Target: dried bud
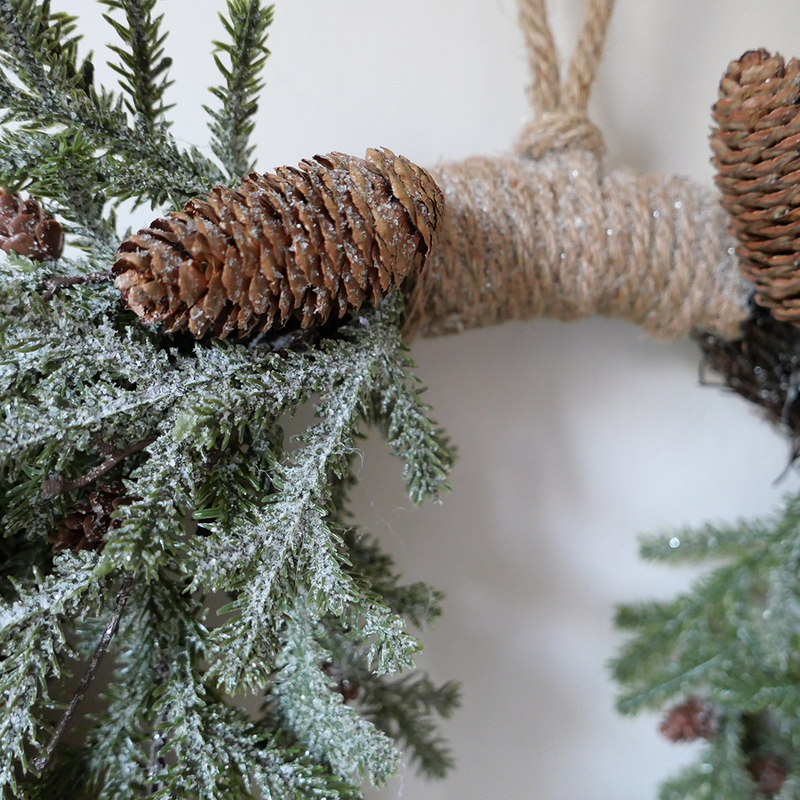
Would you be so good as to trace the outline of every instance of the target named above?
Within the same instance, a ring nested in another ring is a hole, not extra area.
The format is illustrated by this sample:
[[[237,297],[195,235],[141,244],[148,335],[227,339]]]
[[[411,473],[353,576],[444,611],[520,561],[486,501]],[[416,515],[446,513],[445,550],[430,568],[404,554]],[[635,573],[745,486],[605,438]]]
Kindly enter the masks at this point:
[[[358,682],[347,677],[341,669],[332,663],[328,662],[322,666],[323,671],[335,684],[334,690],[343,696],[345,704],[358,696],[359,688]]]

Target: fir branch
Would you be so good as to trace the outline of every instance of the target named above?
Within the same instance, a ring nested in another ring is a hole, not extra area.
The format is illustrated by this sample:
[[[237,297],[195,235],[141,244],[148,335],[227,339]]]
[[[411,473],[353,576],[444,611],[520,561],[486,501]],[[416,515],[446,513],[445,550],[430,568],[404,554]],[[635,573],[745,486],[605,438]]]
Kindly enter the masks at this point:
[[[41,738],[47,727],[42,716],[44,710],[51,702],[47,680],[58,677],[64,672],[64,663],[71,652],[64,631],[64,620],[90,614],[98,598],[98,586],[94,576],[97,556],[86,552],[76,555],[65,553],[56,561],[55,570],[50,576],[38,578],[36,590],[27,593],[14,603],[0,605],[0,693],[4,698],[0,713],[0,789],[7,787],[16,794],[17,789],[15,765],[20,765],[24,773],[29,770],[29,754],[41,750]]]
[[[292,732],[313,755],[330,763],[334,771],[342,777],[348,777],[354,770],[361,780],[367,778],[375,785],[379,785],[395,772],[399,754],[388,738],[370,723],[358,717],[352,709],[342,703],[341,696],[330,690],[330,681],[321,669],[330,656],[315,639],[321,632],[309,613],[299,601],[290,615],[282,637],[283,647],[278,663],[279,670],[271,693],[281,727]],[[325,719],[325,727],[318,725],[321,719]]]
[[[331,479],[345,474],[359,424],[367,412],[367,401],[376,374],[383,374],[388,357],[399,341],[391,312],[379,308],[363,318],[355,343],[344,340],[329,345],[327,351],[303,356],[322,368],[328,383],[317,413],[323,420],[304,434],[305,445],[292,455],[290,464],[277,465],[272,478],[280,492],[256,520],[244,519],[231,530],[219,531],[197,543],[195,585],[242,593],[227,609],[237,615],[218,630],[219,659],[211,669],[228,692],[264,684],[272,668],[279,618],[286,610],[278,600],[305,588],[319,615],[330,613],[338,616],[355,607],[364,615],[364,626],[376,634],[372,655],[380,672],[408,666],[419,644],[404,632],[402,621],[371,598],[366,598],[343,568],[340,538],[327,522]]]
[[[119,10],[125,14],[125,25],[108,14],[103,14],[104,18],[113,28],[125,46],[108,46],[120,57],[120,63],[109,66],[120,75],[120,85],[129,96],[124,103],[131,114],[139,117],[150,135],[161,134],[168,124],[162,118],[171,107],[164,104],[164,93],[173,82],[166,78],[173,59],[164,56],[163,44],[167,34],[160,35],[160,26],[164,16],[153,17],[156,0],[100,0],[112,11]]]
[[[116,631],[128,600],[133,580],[133,574],[128,572],[123,579],[119,593],[111,616],[100,640],[87,670],[78,686],[74,692],[70,705],[59,721],[54,733],[41,756],[36,759],[34,763],[35,768],[40,772],[46,769],[54,751],[95,677],[100,664]]]
[[[438,731],[433,714],[447,719],[460,704],[458,685],[452,681],[436,687],[427,676],[407,676],[391,681],[378,679],[368,675],[361,675],[360,680],[363,696],[361,707],[363,715],[389,736],[409,750],[412,758],[418,762],[419,772],[433,778],[443,778],[455,763],[446,742]]]
[[[219,15],[230,41],[226,43],[215,41],[214,60],[224,80],[224,86],[211,88],[211,93],[221,101],[222,107],[218,112],[204,106],[211,118],[212,150],[222,163],[230,179],[234,180],[253,171],[254,167],[251,157],[255,148],[248,143],[255,126],[253,119],[258,109],[257,99],[265,84],[259,76],[270,52],[266,47],[267,31],[273,20],[274,6],[263,7],[261,0],[228,0],[228,19]],[[225,54],[230,62],[229,68],[223,64],[219,54]]]
[[[65,24],[61,15],[49,15],[49,2],[37,10],[32,0],[0,0],[0,55],[5,66],[20,79],[22,87],[12,84],[7,77],[0,77],[0,107],[6,109],[4,120],[24,123],[26,127],[43,132],[55,126],[62,127],[71,135],[84,135],[99,156],[108,154],[103,164],[109,177],[103,188],[107,196],[120,199],[130,198],[155,205],[167,202],[181,203],[192,196],[205,194],[211,185],[222,182],[222,175],[218,168],[195,149],[183,153],[161,125],[150,130],[146,124],[128,126],[122,99],[103,90],[97,91],[87,83],[75,62],[75,40],[71,36],[73,20]]]

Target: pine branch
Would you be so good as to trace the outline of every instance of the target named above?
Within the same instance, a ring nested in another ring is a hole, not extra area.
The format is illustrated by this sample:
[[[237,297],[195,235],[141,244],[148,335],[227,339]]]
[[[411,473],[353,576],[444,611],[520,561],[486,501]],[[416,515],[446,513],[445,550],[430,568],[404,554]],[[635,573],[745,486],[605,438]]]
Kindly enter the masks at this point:
[[[350,528],[343,531],[343,538],[347,547],[348,558],[352,565],[351,572],[357,580],[365,582],[368,590],[381,598],[383,603],[395,614],[406,618],[417,628],[432,624],[442,613],[441,604],[445,595],[422,582],[410,584],[400,584],[400,577],[394,571],[395,563],[392,557],[381,552],[378,543],[356,529]]]
[[[392,313],[380,309],[362,317],[363,323],[351,332],[357,336],[355,344],[344,340],[329,345],[326,352],[304,354],[303,359],[316,361],[317,370],[326,376],[322,404],[317,408],[322,421],[304,435],[305,445],[292,455],[291,463],[276,465],[273,481],[280,492],[256,519],[246,519],[229,531],[217,530],[198,544],[194,585],[219,590],[242,592],[226,610],[237,614],[217,631],[220,658],[211,669],[228,692],[242,687],[264,685],[272,668],[280,616],[287,610],[276,599],[291,596],[304,588],[319,616],[328,613],[340,616],[353,607],[364,615],[364,627],[376,633],[372,655],[380,672],[410,665],[411,655],[419,645],[403,632],[403,622],[378,602],[366,598],[343,568],[340,537],[327,523],[331,479],[344,474],[360,422],[367,413],[367,401],[376,373],[383,376],[388,354],[398,349],[399,340]]]
[[[389,738],[343,703],[341,696],[330,690],[330,681],[321,669],[330,656],[315,639],[321,632],[308,612],[299,601],[290,615],[282,637],[284,645],[278,663],[279,668],[271,694],[280,727],[292,732],[315,757],[330,763],[336,774],[347,778],[354,770],[360,780],[367,778],[375,785],[380,785],[395,771],[399,755]],[[319,724],[321,718],[327,721],[323,729]]]
[[[45,132],[55,126],[63,126],[68,134],[84,136],[102,159],[107,178],[103,188],[108,198],[128,199],[159,205],[168,202],[181,203],[192,196],[205,194],[212,184],[222,182],[221,172],[195,149],[182,153],[162,125],[149,129],[147,125],[128,126],[122,99],[102,90],[96,91],[76,63],[76,39],[71,36],[75,20],[49,12],[49,2],[38,8],[32,0],[0,0],[0,56],[7,69],[16,75],[23,86],[14,85],[6,76],[0,76],[0,107],[5,108],[4,122],[21,122],[34,131]]]
[[[116,631],[129,597],[134,576],[129,572],[124,578],[111,616],[100,640],[87,670],[75,691],[69,706],[61,718],[57,727],[41,756],[33,764],[40,773],[46,769],[54,751],[96,675],[100,664]]]
[[[258,97],[265,84],[259,76],[270,52],[266,47],[267,31],[273,20],[274,6],[263,7],[261,0],[228,0],[228,19],[219,15],[230,41],[226,43],[215,41],[214,60],[224,80],[224,85],[210,90],[223,104],[219,111],[204,107],[211,118],[212,150],[222,163],[230,179],[234,180],[253,171],[254,165],[251,159],[254,148],[248,144],[255,125],[253,119],[258,109]],[[223,64],[220,54],[226,55],[230,63],[229,68]]]
[[[44,196],[89,256],[44,267],[19,256],[0,257],[0,502],[4,551],[0,644],[0,686],[14,711],[0,716],[0,753],[12,794],[31,797],[75,795],[132,800],[141,796],[331,800],[361,796],[356,774],[381,782],[394,768],[398,754],[386,733],[343,703],[323,669],[330,653],[384,691],[383,674],[410,667],[420,644],[406,631],[406,622],[423,625],[438,615],[440,596],[422,583],[403,587],[376,546],[360,545],[342,523],[356,440],[371,419],[382,425],[392,449],[405,461],[408,487],[415,502],[441,493],[452,457],[420,399],[398,331],[403,311],[400,293],[345,320],[330,339],[301,338],[288,348],[286,333],[247,343],[190,340],[139,326],[109,283],[94,281],[116,249],[113,207],[117,198],[177,202],[221,179],[220,171],[194,151],[179,151],[162,120],[167,66],[153,0],[106,0],[107,9],[125,12],[128,28],[113,20],[123,44],[116,48],[126,99],[92,86],[91,61],[78,63],[74,20],[31,0],[0,0],[0,100],[8,126],[0,137],[0,182]],[[225,24],[232,41],[216,50],[225,85],[214,91],[223,108],[212,115],[217,153],[231,172],[246,170],[271,8],[234,0]],[[62,628],[75,624],[75,647],[87,656],[100,636],[102,654],[112,638],[113,624],[99,635],[114,576],[127,573],[141,576],[111,621],[126,613],[113,640],[118,668],[105,692],[107,707],[91,723],[85,746],[74,750],[58,740],[83,692],[79,691],[46,751],[43,711],[69,654]],[[448,763],[429,712],[446,713],[455,701],[452,687],[434,687],[423,680],[398,681],[379,709],[388,731],[410,745],[433,773]],[[62,553],[54,561],[47,545],[56,530],[97,502],[107,475],[121,481],[130,501],[89,521],[103,518],[101,555]],[[270,690],[270,711],[257,721],[246,719],[219,688]],[[318,404],[318,418],[291,449],[284,444],[283,421],[309,399]],[[207,593],[219,589],[237,598],[220,628],[206,628]],[[11,786],[38,755],[48,772]],[[204,526],[186,526],[189,513]]]
[[[13,792],[17,791],[17,764],[23,773],[29,771],[29,755],[42,750],[41,738],[48,728],[42,714],[51,703],[48,681],[63,675],[65,662],[71,652],[65,636],[64,620],[90,614],[96,607],[98,587],[93,575],[97,556],[87,553],[76,555],[67,553],[57,560],[54,573],[46,577],[38,576],[36,591],[27,593],[16,602],[0,605],[0,693],[4,698],[0,713],[0,789],[7,787]]]
[[[380,680],[368,675],[361,675],[360,682],[364,696],[362,703],[363,715],[389,736],[409,750],[412,758],[418,762],[419,772],[431,778],[443,778],[455,763],[448,746],[437,729],[434,714],[448,719],[460,702],[458,685],[452,681],[438,687],[433,684],[427,676],[408,676],[392,681]]]
[[[125,46],[109,46],[120,57],[120,63],[110,65],[120,76],[120,85],[129,96],[125,101],[125,106],[131,114],[138,117],[151,136],[160,134],[169,126],[164,120],[165,112],[174,106],[164,104],[164,93],[173,82],[166,78],[173,59],[164,56],[163,44],[167,36],[159,34],[163,15],[153,18],[156,0],[100,0],[112,11],[119,10],[125,14],[125,25],[106,13],[103,18],[113,27]]]
[[[431,408],[420,399],[421,391],[411,388],[420,381],[410,371],[415,365],[408,355],[405,347],[401,346],[398,359],[386,365],[385,382],[375,394],[373,401],[373,417],[380,427],[393,453],[405,461],[403,476],[406,482],[407,492],[414,503],[418,505],[425,499],[439,501],[442,494],[449,491],[447,476],[456,457],[442,429],[436,427],[427,414]]]
[[[662,560],[675,559],[723,558],[726,562],[698,581],[689,592],[670,602],[654,602],[619,609],[617,624],[634,634],[611,666],[624,691],[617,705],[623,713],[634,713],[644,708],[657,708],[678,698],[701,697],[713,706],[721,728],[698,767],[692,767],[664,785],[660,797],[698,798],[713,796],[750,798],[756,795],[760,763],[787,764],[786,796],[797,790],[800,767],[796,760],[800,741],[800,581],[800,498],[793,496],[773,519],[730,525],[711,525],[644,540],[642,548],[645,555]]]

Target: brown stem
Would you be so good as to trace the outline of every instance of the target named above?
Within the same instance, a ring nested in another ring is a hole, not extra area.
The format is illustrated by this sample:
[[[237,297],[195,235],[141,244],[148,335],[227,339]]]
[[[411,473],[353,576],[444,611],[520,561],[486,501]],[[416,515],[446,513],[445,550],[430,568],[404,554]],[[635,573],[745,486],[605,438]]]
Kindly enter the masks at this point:
[[[72,697],[69,707],[62,717],[43,755],[34,761],[34,767],[41,773],[47,768],[56,747],[94,679],[100,664],[117,629],[126,605],[131,593],[133,581],[133,573],[127,573],[124,578],[111,616],[103,634],[96,648],[88,668]]]
[[[59,477],[46,479],[41,486],[44,499],[52,499],[62,494],[88,485],[104,475],[128,456],[143,449],[155,441],[157,437],[152,437],[134,443],[123,450],[113,453],[101,464],[91,469],[84,475],[72,481],[67,481]]]
[[[85,285],[110,281],[113,277],[111,271],[100,271],[77,276],[52,276],[47,280],[42,296],[45,301],[50,301],[64,286]]]

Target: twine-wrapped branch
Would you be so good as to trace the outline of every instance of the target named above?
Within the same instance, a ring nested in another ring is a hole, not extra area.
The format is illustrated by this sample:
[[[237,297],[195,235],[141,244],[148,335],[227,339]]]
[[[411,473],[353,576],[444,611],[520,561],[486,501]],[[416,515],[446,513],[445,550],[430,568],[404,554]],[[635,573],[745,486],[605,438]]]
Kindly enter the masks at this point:
[[[535,116],[519,138],[515,155],[445,164],[428,173],[387,151],[370,151],[366,160],[332,154],[271,175],[245,177],[239,190],[214,189],[208,201],[191,202],[183,212],[156,222],[121,246],[116,282],[133,309],[149,322],[162,321],[173,331],[187,326],[196,336],[240,334],[284,324],[293,315],[306,327],[378,297],[403,278],[410,305],[405,336],[438,335],[510,320],[544,316],[570,320],[597,314],[628,319],[659,338],[677,338],[699,329],[727,338],[737,337],[753,287],[740,276],[729,220],[713,192],[684,179],[606,169],[602,136],[587,115],[588,101],[612,11],[614,0],[591,0],[565,83],[560,80],[557,55],[542,0],[519,0],[532,77],[531,100]]]
[[[475,158],[431,171],[446,196],[444,227],[425,272],[410,326],[424,335],[437,335],[509,320],[544,316],[570,320],[598,314],[629,319],[659,338],[677,338],[697,329],[734,339],[747,315],[746,302],[753,289],[740,275],[728,218],[715,193],[684,178],[606,170],[600,133],[587,117],[587,106],[614,0],[591,0],[565,85],[560,84],[557,54],[547,21],[544,0],[519,0],[532,77],[531,98],[535,116],[518,141],[515,158]]]

